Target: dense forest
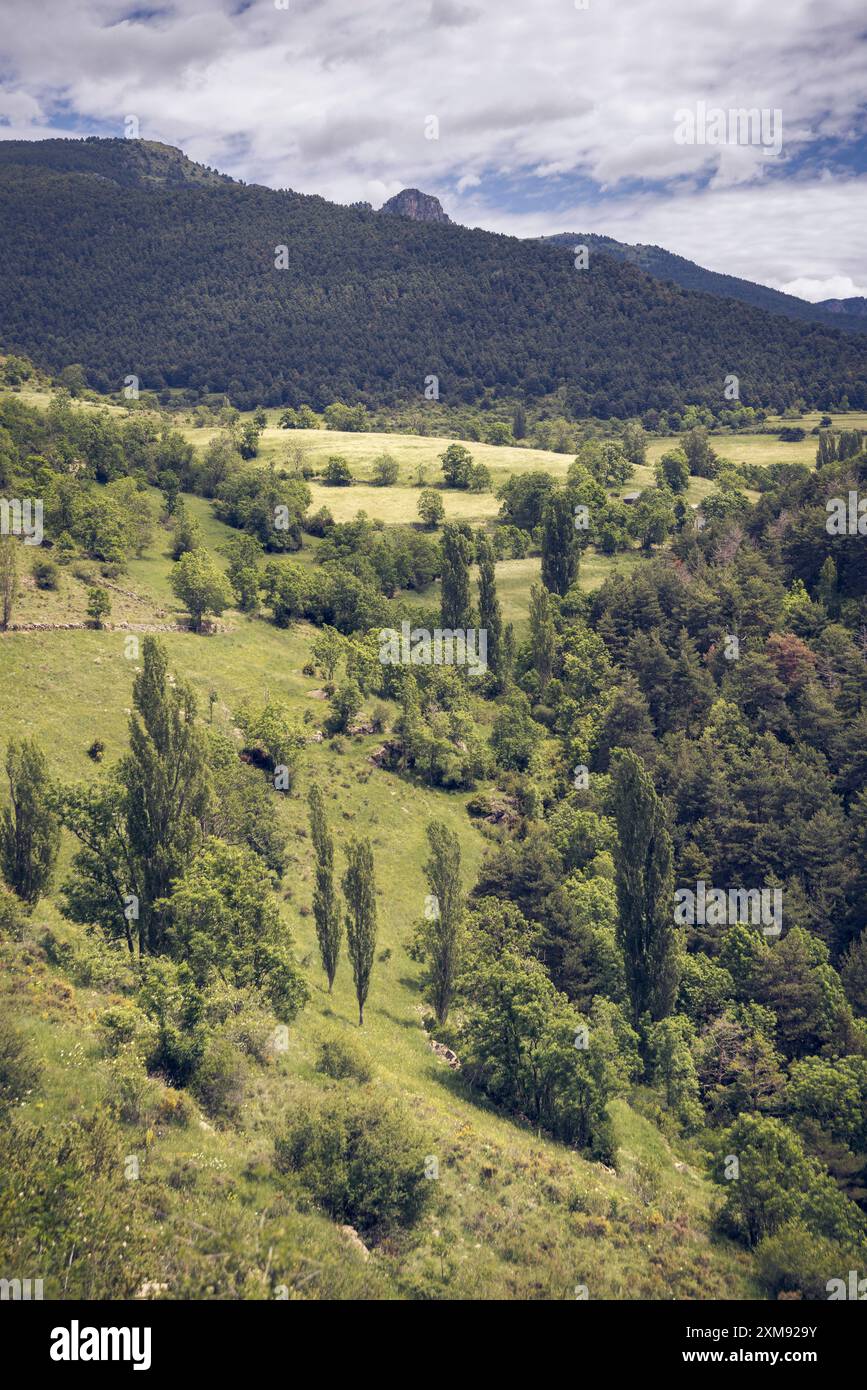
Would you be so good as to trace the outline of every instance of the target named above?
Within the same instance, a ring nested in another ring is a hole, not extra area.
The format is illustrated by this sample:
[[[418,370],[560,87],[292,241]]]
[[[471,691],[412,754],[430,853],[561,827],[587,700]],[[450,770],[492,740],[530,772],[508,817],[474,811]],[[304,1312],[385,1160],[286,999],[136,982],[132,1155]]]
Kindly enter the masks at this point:
[[[0,318],[5,346],[54,371],[80,363],[92,387],[115,391],[133,374],[145,390],[176,386],[227,394],[237,406],[309,403],[320,409],[335,398],[377,404],[423,399],[428,380],[436,376],[441,400],[473,402],[486,392],[530,400],[561,390],[572,416],[631,417],[648,409],[683,410],[687,403],[719,405],[728,376],[737,375],[742,404],[783,409],[801,400],[810,407],[867,406],[867,363],[860,338],[770,315],[732,300],[690,293],[603,254],[579,270],[560,248],[449,225],[422,224],[328,203],[320,198],[222,180],[170,151],[130,140],[0,142]]]
[[[557,233],[540,239],[551,244],[560,244],[566,252],[576,245],[584,245],[590,250],[633,264],[655,278],[675,283],[684,289],[730,298],[769,312],[843,331],[864,334],[864,300],[856,297],[847,300],[812,303],[761,284],[713,271],[656,245],[632,244],[620,242],[610,237],[588,233]]]

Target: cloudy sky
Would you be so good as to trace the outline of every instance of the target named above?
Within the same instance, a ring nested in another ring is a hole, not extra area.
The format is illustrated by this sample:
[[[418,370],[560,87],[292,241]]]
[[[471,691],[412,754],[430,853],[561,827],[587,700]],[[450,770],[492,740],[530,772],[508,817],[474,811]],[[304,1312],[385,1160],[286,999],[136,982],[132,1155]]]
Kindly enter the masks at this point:
[[[376,205],[406,185],[437,194],[455,221],[518,235],[590,231],[664,246],[708,266],[814,299],[867,293],[867,86],[867,11],[862,0],[501,0],[146,0],[141,6],[99,0],[0,0],[4,34],[0,56],[0,137],[37,139],[52,135],[123,135],[135,116],[141,136],[180,146],[193,158],[249,181],[321,194],[340,202],[367,200]],[[753,108],[768,113],[765,131],[702,122],[700,103],[707,114]],[[709,143],[692,142],[685,110]]]

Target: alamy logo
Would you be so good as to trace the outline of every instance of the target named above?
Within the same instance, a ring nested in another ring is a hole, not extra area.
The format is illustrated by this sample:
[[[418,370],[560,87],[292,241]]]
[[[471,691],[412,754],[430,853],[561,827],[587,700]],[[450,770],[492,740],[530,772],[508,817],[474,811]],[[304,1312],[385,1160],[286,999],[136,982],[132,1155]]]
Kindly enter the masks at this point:
[[[69,1327],[55,1327],[51,1333],[50,1357],[54,1361],[124,1361],[133,1363],[133,1370],[149,1370],[151,1363],[151,1327],[80,1327],[78,1320],[73,1319]]]
[[[0,498],[0,535],[22,535],[25,545],[41,545],[44,536],[43,525],[43,501],[39,499],[14,499]]]
[[[24,1301],[43,1300],[43,1279],[12,1279],[0,1278],[0,1300]]]
[[[732,108],[708,107],[706,102],[698,101],[694,109],[680,108],[674,114],[675,124],[674,139],[677,144],[718,146],[727,145],[758,146],[777,155],[781,153],[783,140],[782,113],[779,108]]]
[[[846,1300],[867,1301],[867,1278],[859,1278],[857,1271],[851,1270],[848,1273],[848,1282],[840,1278],[833,1278],[827,1281],[826,1286],[828,1293],[829,1301]]]
[[[379,636],[380,645],[379,659],[382,664],[423,665],[454,665],[467,666],[471,675],[483,674],[487,669],[487,629],[435,629],[411,628],[410,622],[403,620],[400,632],[392,628],[381,630]]]
[[[740,888],[727,890],[707,886],[704,881],[697,881],[695,893],[690,889],[678,889],[675,894],[674,922],[679,925],[707,924],[712,926],[733,925],[744,922],[762,927],[763,934],[774,937],[780,934],[782,923],[782,888],[746,889]]]
[[[826,522],[826,531],[831,535],[867,535],[867,497],[859,498],[857,491],[849,491],[847,499],[837,497],[828,500],[825,505],[828,516]]]

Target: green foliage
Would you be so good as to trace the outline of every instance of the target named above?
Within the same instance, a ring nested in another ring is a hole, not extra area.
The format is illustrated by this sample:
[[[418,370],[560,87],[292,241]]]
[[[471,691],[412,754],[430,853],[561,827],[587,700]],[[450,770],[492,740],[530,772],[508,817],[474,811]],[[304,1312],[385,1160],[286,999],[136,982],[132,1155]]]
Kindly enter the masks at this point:
[[[368,1239],[375,1241],[401,1228],[411,1227],[420,1219],[432,1189],[425,1176],[425,1148],[421,1135],[399,1107],[366,1093],[344,1093],[327,1098],[296,1113],[275,1145],[276,1171],[293,1177],[334,1220],[350,1224]]]
[[[568,493],[558,491],[549,496],[544,505],[542,515],[542,581],[546,588],[562,596],[566,594],[578,576],[578,547],[572,499]]]
[[[333,456],[329,458],[322,481],[329,486],[347,486],[352,484],[354,480],[348,462],[341,456]]]
[[[441,525],[445,518],[445,508],[440,494],[431,488],[426,488],[419,494],[417,509],[419,516],[425,526],[432,530]]]
[[[618,833],[616,860],[619,914],[617,939],[624,953],[627,981],[635,1023],[647,1012],[654,1021],[661,1020],[671,1011],[677,990],[679,972],[677,940],[673,921],[672,846],[662,807],[646,769],[635,754],[625,750],[616,763],[612,783],[612,807]]]
[[[351,962],[359,1013],[359,1026],[363,1025],[364,1006],[367,998],[377,938],[376,894],[373,856],[369,839],[351,839],[346,847],[347,867],[342,880],[342,886],[346,907],[345,923],[348,954]]]
[[[394,486],[398,482],[399,469],[397,461],[387,453],[383,453],[375,458],[372,465],[372,480],[377,486],[388,487]]]
[[[356,1044],[347,1039],[333,1038],[325,1041],[321,1044],[317,1064],[317,1070],[335,1080],[351,1079],[361,1084],[367,1084],[372,1078],[372,1068],[368,1057]]]
[[[8,1018],[0,1018],[0,1116],[5,1120],[8,1111],[24,1103],[37,1086],[42,1072],[42,1067],[22,1033]]]
[[[231,592],[227,580],[208,551],[200,548],[185,552],[171,573],[170,582],[174,594],[190,613],[194,631],[201,631],[205,614],[220,615],[231,601]]]
[[[168,953],[186,964],[199,987],[207,985],[217,976],[239,988],[253,985],[268,997],[277,1016],[289,1022],[306,1000],[306,989],[292,959],[292,936],[282,920],[267,871],[252,850],[210,838],[165,898],[155,905],[166,917],[165,939]]]
[[[334,845],[327,821],[322,793],[316,785],[311,785],[308,795],[310,826],[316,861],[313,909],[321,960],[331,994],[336,974],[343,934],[343,923],[334,885]]]
[[[614,1155],[607,1105],[613,1081],[603,1049],[596,1049],[586,1022],[554,988],[540,962],[520,958],[513,950],[505,950],[479,963],[471,978],[464,977],[467,1005],[462,1017],[458,1045],[466,1079],[507,1111],[524,1115],[557,1137],[586,1150],[594,1157],[609,1163]]]
[[[88,590],[87,614],[95,628],[102,628],[105,618],[110,615],[112,607],[109,593],[103,587],[95,586]]]
[[[0,820],[0,866],[7,882],[25,903],[34,905],[51,884],[60,844],[59,825],[54,811],[46,759],[34,739],[24,739],[19,742],[11,740],[7,746],[5,765],[9,788],[9,801]]]
[[[425,828],[432,855],[425,865],[425,874],[430,890],[423,925],[423,948],[427,971],[428,994],[439,1024],[445,1024],[454,996],[463,940],[463,893],[461,881],[461,858],[460,843],[456,835],[440,822],[433,821]]]
[[[463,445],[456,443],[451,443],[440,456],[441,464],[446,486],[454,488],[466,488],[470,486],[473,466],[473,457],[469,450]]]
[[[291,790],[298,773],[307,737],[288,702],[277,698],[271,698],[259,710],[246,703],[237,711],[237,721],[249,745],[258,746],[263,750],[270,766],[281,774],[280,790]]]

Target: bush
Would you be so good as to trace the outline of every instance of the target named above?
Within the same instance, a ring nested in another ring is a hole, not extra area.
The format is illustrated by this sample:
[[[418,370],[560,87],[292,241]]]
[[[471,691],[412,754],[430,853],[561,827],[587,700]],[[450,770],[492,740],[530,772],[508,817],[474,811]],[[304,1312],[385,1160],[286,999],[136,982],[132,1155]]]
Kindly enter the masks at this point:
[[[0,1018],[0,1116],[21,1102],[37,1085],[41,1072],[41,1065],[33,1055],[28,1041],[8,1019]]]
[[[357,1092],[333,1096],[293,1116],[285,1135],[276,1142],[275,1162],[278,1173],[295,1175],[298,1181],[335,1220],[351,1224],[365,1236],[379,1238],[395,1227],[408,1227],[419,1219],[431,1191],[425,1179],[425,1145],[402,1111],[380,1098]]]
[[[330,486],[347,486],[352,484],[354,480],[348,463],[342,456],[331,456],[328,461],[323,477],[323,483]]]
[[[210,1116],[219,1120],[233,1122],[237,1120],[243,1102],[247,1073],[247,1066],[241,1054],[226,1037],[216,1036],[208,1041],[193,1078],[191,1088],[195,1097]]]
[[[24,910],[20,900],[7,886],[4,881],[0,878],[0,934],[4,933],[18,939],[22,936],[26,920]]]
[[[366,1055],[352,1043],[343,1039],[333,1039],[322,1043],[316,1069],[334,1079],[341,1080],[351,1078],[363,1084],[370,1081],[372,1074],[372,1068]]]
[[[756,1254],[758,1278],[769,1297],[776,1298],[782,1293],[800,1293],[804,1298],[818,1300],[827,1298],[827,1281],[834,1277],[845,1277],[849,1266],[847,1259],[834,1243],[794,1222],[783,1226],[773,1235],[767,1237],[757,1245]]]
[[[114,1118],[124,1124],[150,1123],[156,1111],[159,1093],[159,1085],[148,1076],[141,1058],[131,1049],[126,1049],[113,1059],[109,1066],[106,1100],[109,1109]]]
[[[56,590],[58,586],[59,576],[58,566],[53,560],[46,558],[41,558],[34,561],[31,569],[38,588],[44,590]]]
[[[144,1060],[153,1050],[157,1041],[157,1029],[154,1023],[139,1009],[129,1002],[122,1002],[110,1006],[102,1011],[97,1020],[100,1037],[101,1050],[104,1056],[115,1058],[129,1049]]]

